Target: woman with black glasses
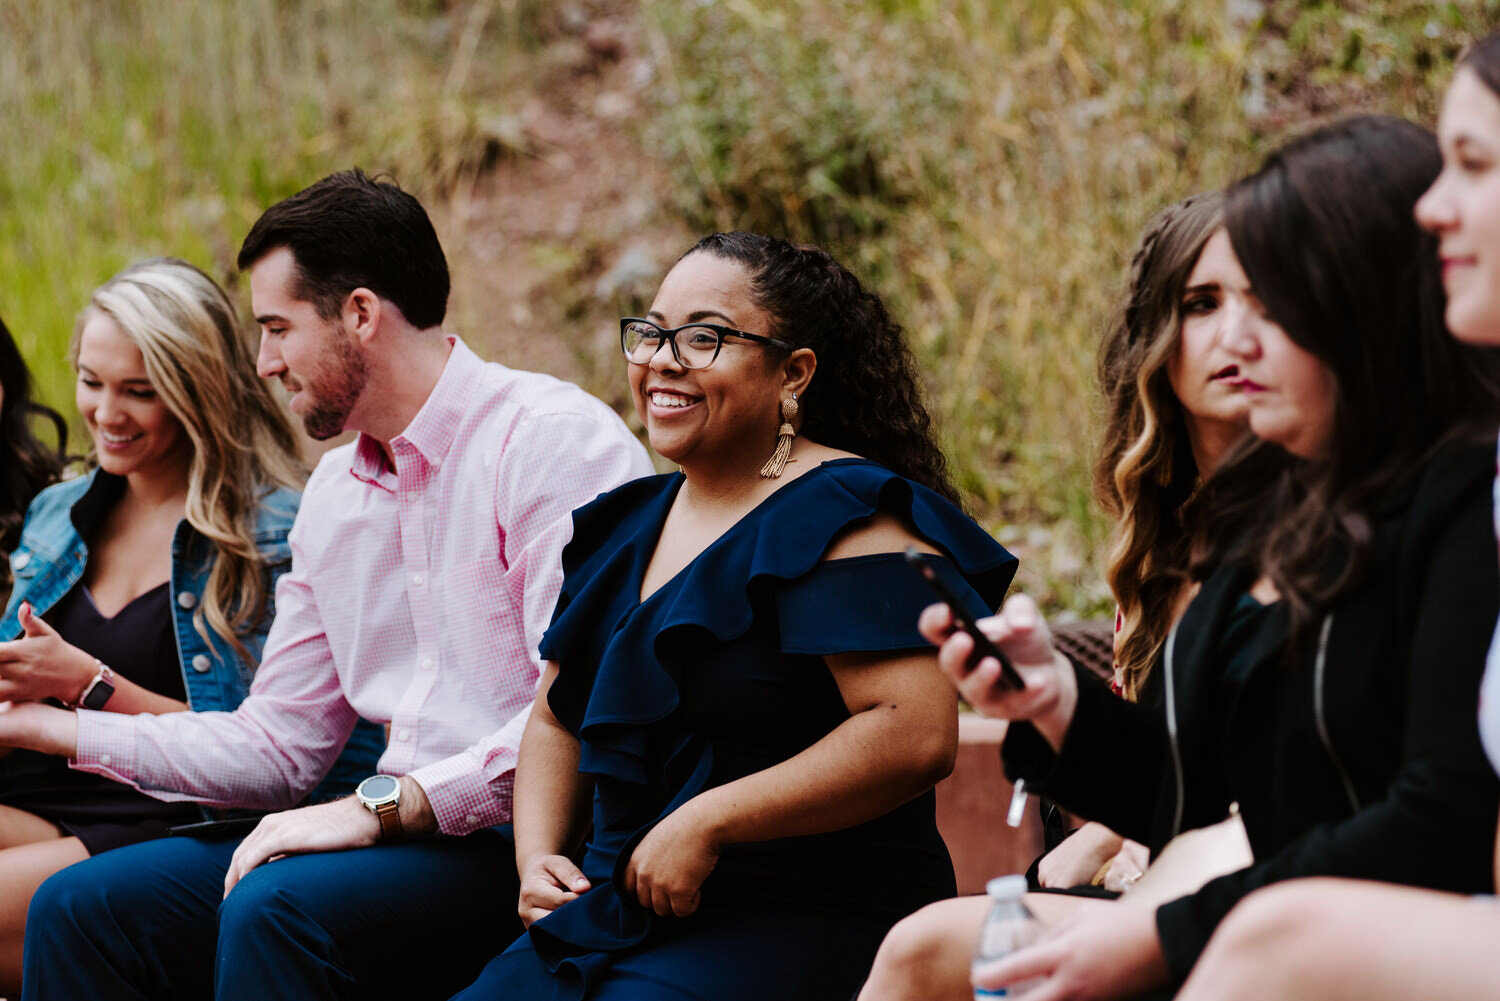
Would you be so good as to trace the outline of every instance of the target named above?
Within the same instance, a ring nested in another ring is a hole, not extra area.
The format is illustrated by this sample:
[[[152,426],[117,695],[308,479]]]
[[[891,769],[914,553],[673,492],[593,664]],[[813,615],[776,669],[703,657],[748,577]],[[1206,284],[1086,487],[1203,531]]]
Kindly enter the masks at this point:
[[[959,510],[901,332],[876,297],[824,252],[735,232],[707,237],[668,274],[647,316],[621,323],[632,395],[654,448],[682,472],[634,481],[575,513],[559,607],[541,648],[549,663],[521,745],[515,797],[517,851],[522,873],[520,910],[530,932],[490,964],[462,998],[826,998],[851,996],[888,927],[906,913],[954,891],[952,868],[934,823],[932,786],[953,767],[957,707],[914,623],[930,594],[900,555],[914,545],[979,612],[1001,599],[1016,561]]]

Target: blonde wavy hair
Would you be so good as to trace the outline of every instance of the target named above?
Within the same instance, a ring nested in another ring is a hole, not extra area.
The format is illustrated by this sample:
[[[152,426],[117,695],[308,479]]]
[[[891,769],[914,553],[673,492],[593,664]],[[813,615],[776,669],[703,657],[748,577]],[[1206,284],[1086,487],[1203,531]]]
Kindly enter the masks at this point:
[[[1167,369],[1181,342],[1182,298],[1188,279],[1208,239],[1224,224],[1224,198],[1218,191],[1194,195],[1159,212],[1144,228],[1130,267],[1128,300],[1100,346],[1099,379],[1106,401],[1105,429],[1094,472],[1094,490],[1100,505],[1120,522],[1106,576],[1120,608],[1121,624],[1115,642],[1116,666],[1126,697],[1134,700],[1165,642],[1177,599],[1188,582],[1194,502],[1200,480],[1189,442],[1183,412],[1170,383]]]
[[[142,261],[118,273],[93,293],[74,330],[71,353],[75,366],[82,327],[95,312],[109,316],[141,351],[152,386],[184,430],[192,446],[185,519],[215,547],[217,557],[194,615],[195,628],[207,642],[208,628],[228,642],[249,665],[251,658],[240,637],[263,617],[268,596],[255,532],[261,496],[278,487],[300,489],[306,475],[290,421],[256,373],[252,347],[240,328],[232,301],[214,280],[186,261],[163,257]]]

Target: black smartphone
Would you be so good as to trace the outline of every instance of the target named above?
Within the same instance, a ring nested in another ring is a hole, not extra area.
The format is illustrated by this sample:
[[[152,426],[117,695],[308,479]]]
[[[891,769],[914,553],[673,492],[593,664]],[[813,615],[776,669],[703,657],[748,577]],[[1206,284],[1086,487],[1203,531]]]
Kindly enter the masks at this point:
[[[263,818],[259,816],[199,822],[169,827],[165,833],[169,836],[185,836],[209,839],[218,839],[248,835]]]
[[[974,643],[974,650],[969,660],[970,668],[986,656],[995,658],[1000,663],[1000,675],[996,685],[1003,689],[1017,691],[1024,690],[1025,683],[1008,658],[975,624],[964,608],[963,604],[937,573],[931,562],[922,558],[922,554],[914,547],[909,547],[904,551],[907,564],[922,577],[940,600],[949,606],[956,630],[962,630],[970,636]]]

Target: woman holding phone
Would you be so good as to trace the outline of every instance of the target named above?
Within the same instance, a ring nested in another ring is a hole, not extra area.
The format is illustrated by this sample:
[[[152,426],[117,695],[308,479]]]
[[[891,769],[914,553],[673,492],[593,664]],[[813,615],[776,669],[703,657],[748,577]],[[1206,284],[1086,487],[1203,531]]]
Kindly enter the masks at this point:
[[[1446,333],[1435,242],[1417,229],[1411,211],[1442,165],[1436,143],[1424,129],[1398,119],[1365,115],[1326,127],[1285,146],[1227,193],[1226,223],[1240,271],[1229,280],[1254,306],[1228,318],[1220,334],[1250,398],[1250,429],[1260,442],[1232,453],[1210,483],[1194,566],[1203,583],[1163,650],[1164,714],[1102,695],[1056,657],[1035,606],[1018,596],[984,627],[1028,680],[1018,696],[995,691],[993,662],[966,669],[971,643],[960,634],[944,641],[941,662],[973,705],[1014,721],[1003,746],[1008,768],[1073,808],[1159,849],[1178,832],[1218,822],[1237,801],[1256,861],[1160,908],[1086,901],[1044,941],[974,975],[986,988],[1041,975],[1049,999],[1126,997],[1183,982],[1223,915],[1254,889],[1297,876],[1338,875],[1473,892],[1489,886],[1500,788],[1473,732],[1474,699],[1500,598],[1490,507],[1500,375],[1495,356],[1460,345]],[[947,635],[947,614],[936,606],[924,613],[923,632],[939,642]],[[1107,778],[1096,766],[1102,752],[1115,755]]]
[[[1099,377],[1106,404],[1106,425],[1095,469],[1096,498],[1120,523],[1107,577],[1118,602],[1114,688],[1127,699],[1160,707],[1163,689],[1152,667],[1194,587],[1187,574],[1192,529],[1199,514],[1201,487],[1231,447],[1245,435],[1249,401],[1235,382],[1239,368],[1217,341],[1225,313],[1243,307],[1228,281],[1234,261],[1223,223],[1223,193],[1206,191],[1158,211],[1143,230],[1130,263],[1127,297],[1100,347]],[[885,939],[861,996],[862,1001],[926,1001],[969,998],[968,961],[989,901],[982,895],[940,901],[900,922]],[[1037,870],[1042,887],[1069,888],[1096,880],[1115,891],[1141,877],[1146,849],[1091,821],[1038,861]]]
[[[1500,995],[1500,972],[1491,953],[1500,936],[1500,910],[1493,895],[1475,897],[1366,882],[1324,879],[1291,881],[1253,894],[1226,917],[1181,993],[1182,1001],[1238,1001],[1273,996],[1291,1001],[1387,1001],[1419,997],[1442,1001],[1487,1001]],[[1495,227],[1500,199],[1500,35],[1492,35],[1475,45],[1459,62],[1437,126],[1444,169],[1416,206],[1416,221],[1435,236],[1447,295],[1446,320],[1451,334],[1466,344],[1500,347],[1500,231]],[[1497,629],[1480,693],[1479,734],[1493,768],[1500,773],[1500,633]],[[1500,884],[1500,842],[1496,841],[1494,878],[1489,894]],[[1496,489],[1495,525],[1500,529],[1500,489]]]

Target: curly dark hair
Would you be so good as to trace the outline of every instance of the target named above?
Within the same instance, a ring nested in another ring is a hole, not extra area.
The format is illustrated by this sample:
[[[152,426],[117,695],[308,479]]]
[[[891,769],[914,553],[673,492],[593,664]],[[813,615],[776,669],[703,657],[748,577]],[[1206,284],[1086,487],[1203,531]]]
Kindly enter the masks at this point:
[[[67,424],[57,412],[32,400],[31,377],[19,350],[4,322],[0,320],[0,431],[0,520],[0,552],[7,553],[17,545],[27,508],[37,492],[57,479],[66,464]],[[38,419],[52,425],[58,446],[50,447],[37,437],[32,425]],[[8,568],[0,563],[0,583],[8,583]]]
[[[1379,505],[1411,480],[1434,449],[1456,436],[1480,436],[1500,418],[1500,355],[1455,341],[1444,325],[1445,300],[1434,237],[1418,228],[1412,208],[1442,169],[1437,142],[1425,128],[1390,116],[1360,115],[1319,129],[1274,152],[1260,170],[1232,186],[1227,193],[1226,224],[1235,252],[1267,313],[1293,342],[1325,364],[1337,384],[1327,459],[1296,458],[1272,447],[1244,445],[1226,458],[1210,484],[1213,517],[1195,551],[1195,572],[1229,560],[1258,567],[1289,602],[1295,644],[1307,640],[1309,623],[1336,598],[1362,581],[1371,564],[1372,515]]]
[[[771,336],[813,351],[818,359],[816,374],[800,401],[802,430],[812,440],[871,459],[961,505],[963,500],[953,483],[925,403],[917,366],[901,330],[878,296],[865,289],[859,279],[822,249],[754,233],[739,231],[705,236],[682,257],[703,251],[740,264],[749,272],[752,299],[771,318]]]

